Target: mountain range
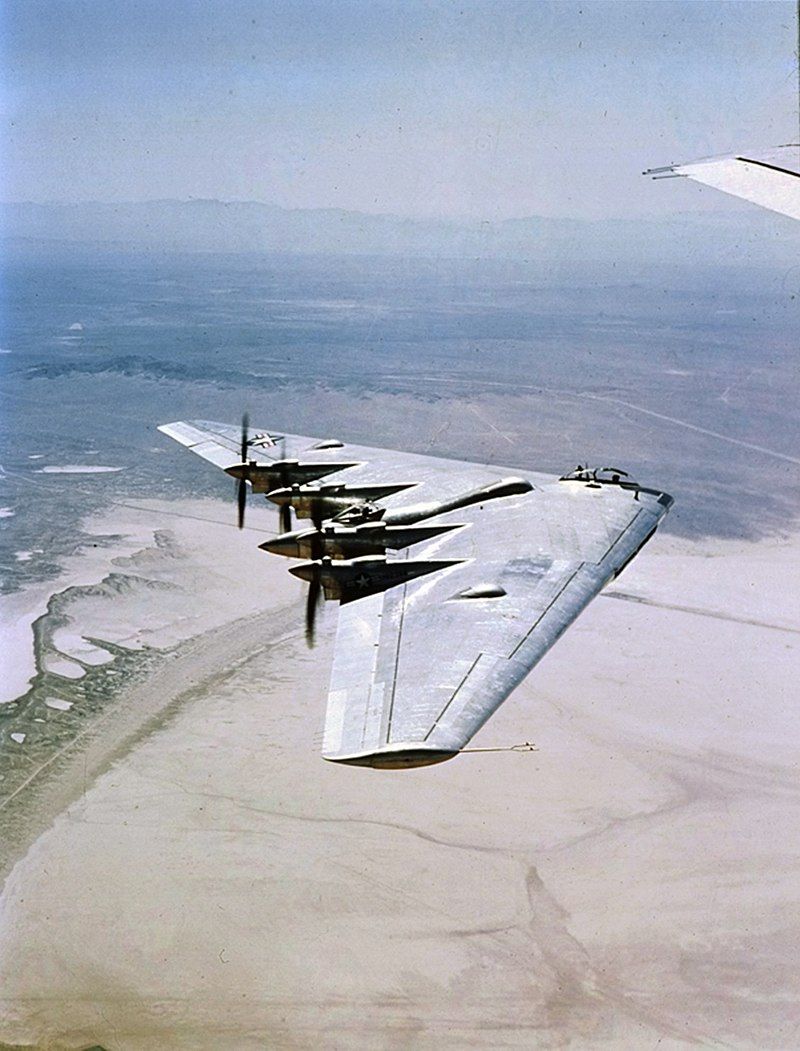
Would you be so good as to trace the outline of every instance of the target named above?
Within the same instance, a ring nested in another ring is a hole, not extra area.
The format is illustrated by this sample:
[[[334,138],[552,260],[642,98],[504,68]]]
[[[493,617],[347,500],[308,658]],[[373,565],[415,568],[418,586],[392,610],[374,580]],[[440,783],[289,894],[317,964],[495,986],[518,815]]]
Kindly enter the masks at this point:
[[[679,213],[670,217],[590,220],[534,216],[500,221],[417,219],[333,209],[285,209],[265,203],[210,200],[158,200],[132,203],[0,203],[0,235],[7,250],[15,248],[49,248],[83,245],[96,248],[216,253],[283,253],[512,260],[564,269],[593,265],[631,275],[640,267],[681,266],[737,268],[743,265],[792,269],[800,256],[800,226],[780,216],[731,202],[730,208],[712,212]]]

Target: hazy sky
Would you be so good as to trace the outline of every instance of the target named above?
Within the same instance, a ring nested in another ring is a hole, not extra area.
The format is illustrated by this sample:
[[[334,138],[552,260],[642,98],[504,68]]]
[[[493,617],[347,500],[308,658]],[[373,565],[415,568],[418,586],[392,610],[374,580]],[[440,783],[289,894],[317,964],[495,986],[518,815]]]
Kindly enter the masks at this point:
[[[128,200],[199,197],[261,200],[291,207],[331,206],[414,215],[499,218],[534,214],[590,216],[673,212],[677,209],[732,207],[730,200],[682,181],[655,185],[638,174],[644,166],[797,139],[796,31],[793,0],[785,2],[482,2],[242,2],[238,0],[5,0],[2,10],[4,199],[16,200]]]

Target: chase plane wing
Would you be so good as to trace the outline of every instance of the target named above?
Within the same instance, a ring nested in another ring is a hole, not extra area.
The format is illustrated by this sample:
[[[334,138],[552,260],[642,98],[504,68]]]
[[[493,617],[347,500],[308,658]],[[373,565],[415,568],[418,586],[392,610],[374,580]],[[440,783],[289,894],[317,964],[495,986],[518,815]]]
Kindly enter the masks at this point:
[[[800,144],[787,144],[767,150],[756,150],[647,170],[644,174],[657,178],[686,177],[800,221]]]

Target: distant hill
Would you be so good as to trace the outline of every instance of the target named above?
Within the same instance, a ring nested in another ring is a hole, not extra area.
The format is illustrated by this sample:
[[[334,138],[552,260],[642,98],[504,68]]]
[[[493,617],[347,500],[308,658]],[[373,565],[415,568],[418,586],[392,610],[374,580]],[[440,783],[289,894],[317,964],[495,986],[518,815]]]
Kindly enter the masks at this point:
[[[800,224],[758,209],[731,204],[730,211],[683,214],[653,220],[635,219],[594,221],[533,217],[495,222],[413,219],[332,209],[288,210],[257,202],[187,201],[160,200],[150,202],[110,204],[91,202],[72,204],[7,203],[0,205],[0,232],[7,246],[88,245],[151,251],[206,252],[210,253],[277,252],[312,254],[357,254],[435,258],[523,260],[570,269],[587,264],[635,274],[637,267],[686,265],[733,268],[743,265],[792,268],[800,257]]]

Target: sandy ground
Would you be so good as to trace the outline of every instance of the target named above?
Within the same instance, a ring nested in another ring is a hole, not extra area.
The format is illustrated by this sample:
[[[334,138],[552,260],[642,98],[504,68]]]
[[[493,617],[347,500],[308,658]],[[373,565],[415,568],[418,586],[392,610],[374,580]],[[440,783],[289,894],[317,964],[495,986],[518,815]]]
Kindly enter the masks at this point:
[[[161,616],[162,642],[171,654],[123,694],[131,724],[121,728],[107,715],[82,779],[75,779],[81,750],[52,783],[53,821],[11,871],[0,902],[0,1039],[21,1046],[133,1048],[690,1047],[790,1048],[800,1046],[800,989],[796,948],[800,940],[800,791],[797,762],[800,537],[754,545],[681,542],[658,536],[606,597],[599,598],[473,742],[485,746],[534,740],[538,752],[467,754],[439,767],[391,773],[329,766],[317,756],[335,612],[330,608],[315,652],[307,651],[298,624],[300,596],[276,559],[275,588],[259,607],[252,577],[240,584],[251,600],[216,601],[217,621],[179,635],[179,601]],[[200,525],[190,565],[221,571],[219,548],[199,540],[217,527]],[[265,556],[237,548],[237,566],[259,568]],[[172,569],[187,596],[193,573],[177,558]],[[149,603],[156,620],[163,594],[155,590]],[[193,534],[175,532],[179,548]]]
[[[68,659],[77,656],[82,664],[103,661],[102,651],[88,644],[79,632],[101,636],[127,648],[167,645],[196,634],[208,626],[230,619],[231,609],[247,612],[270,604],[263,588],[281,577],[270,571],[269,560],[253,547],[276,529],[275,514],[255,504],[249,511],[246,530],[241,533],[234,526],[234,510],[216,501],[198,500],[172,505],[154,501],[123,502],[83,524],[88,539],[79,554],[65,560],[60,578],[0,597],[0,703],[12,701],[26,690],[37,670],[32,624],[47,613],[52,596],[68,594],[70,603],[78,599],[81,608],[69,617],[79,620],[78,630],[70,632],[65,625],[55,624],[52,652],[42,655],[43,663],[68,678],[80,677],[80,667]],[[144,596],[131,592],[131,585],[142,579],[164,584],[158,603],[148,602],[149,616],[143,616]],[[113,584],[119,578],[127,577],[128,589],[123,595]],[[186,603],[186,589],[194,587],[195,602]],[[195,601],[201,592],[208,597],[205,602]]]
[[[5,874],[20,852],[106,767],[111,757],[123,753],[201,682],[224,673],[280,638],[288,618],[296,626],[303,587],[286,574],[286,564],[259,552],[256,545],[273,532],[277,516],[265,507],[252,507],[245,531],[236,530],[230,507],[213,500],[175,503],[151,502],[125,503],[85,523],[87,558],[81,574],[80,558],[69,559],[59,580],[8,596],[2,607],[5,661],[14,668],[23,667],[33,684],[28,693],[0,708],[5,736],[0,749],[0,874]]]

